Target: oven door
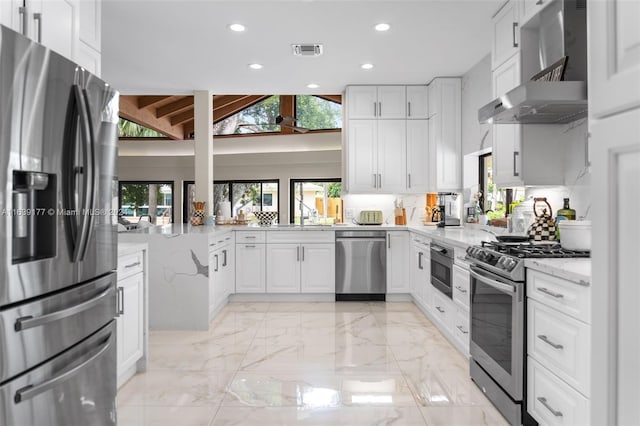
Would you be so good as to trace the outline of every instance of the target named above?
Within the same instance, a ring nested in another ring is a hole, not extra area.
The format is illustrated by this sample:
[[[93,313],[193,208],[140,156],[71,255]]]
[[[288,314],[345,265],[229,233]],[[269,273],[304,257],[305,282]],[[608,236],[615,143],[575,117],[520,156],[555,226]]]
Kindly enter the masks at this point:
[[[470,353],[472,358],[516,401],[522,400],[523,394],[524,319],[524,284],[513,282],[472,265],[470,270],[471,280],[471,332]]]
[[[453,260],[450,258],[441,254],[438,248],[431,247],[430,251],[431,267],[431,275],[430,280],[432,285],[450,298],[452,298],[452,274]]]

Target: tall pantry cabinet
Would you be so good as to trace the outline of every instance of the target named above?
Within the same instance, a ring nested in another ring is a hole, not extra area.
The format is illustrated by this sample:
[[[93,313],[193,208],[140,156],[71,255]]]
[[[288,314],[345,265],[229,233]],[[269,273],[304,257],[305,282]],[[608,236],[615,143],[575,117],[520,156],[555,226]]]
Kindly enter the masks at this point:
[[[594,0],[588,2],[590,55],[589,60],[589,92],[590,144],[592,172],[591,180],[594,197],[592,207],[592,274],[593,286],[591,351],[592,361],[591,377],[592,381],[591,412],[592,424],[636,425],[640,417],[640,335],[637,328],[640,323],[640,287],[638,283],[640,251],[640,228],[637,224],[637,213],[640,209],[640,105],[640,13],[640,2],[634,1],[613,0],[605,2]]]

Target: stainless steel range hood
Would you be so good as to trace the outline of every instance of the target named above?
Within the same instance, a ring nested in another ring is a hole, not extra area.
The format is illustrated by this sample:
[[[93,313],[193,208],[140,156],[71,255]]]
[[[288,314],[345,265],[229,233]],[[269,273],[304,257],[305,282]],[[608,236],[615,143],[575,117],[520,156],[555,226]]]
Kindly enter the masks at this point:
[[[546,69],[557,61],[567,56],[567,65],[564,75],[564,81],[527,81],[479,109],[478,118],[481,123],[506,124],[557,124],[568,123],[587,116],[587,83],[586,5],[584,0],[556,0],[539,13],[539,17],[534,18],[532,28],[523,27],[523,32],[528,31],[533,32],[538,43],[537,53],[538,71]],[[534,49],[522,47],[523,62],[524,55]]]

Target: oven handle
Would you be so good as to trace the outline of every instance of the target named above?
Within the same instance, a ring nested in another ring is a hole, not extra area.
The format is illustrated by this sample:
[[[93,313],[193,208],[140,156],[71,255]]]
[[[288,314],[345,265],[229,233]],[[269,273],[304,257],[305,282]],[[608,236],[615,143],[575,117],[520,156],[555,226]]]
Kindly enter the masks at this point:
[[[481,274],[477,273],[477,269],[472,265],[471,267],[470,274],[473,278],[475,278],[484,283],[499,290],[512,293],[516,293],[516,289],[515,285],[503,283],[496,280],[491,279]]]

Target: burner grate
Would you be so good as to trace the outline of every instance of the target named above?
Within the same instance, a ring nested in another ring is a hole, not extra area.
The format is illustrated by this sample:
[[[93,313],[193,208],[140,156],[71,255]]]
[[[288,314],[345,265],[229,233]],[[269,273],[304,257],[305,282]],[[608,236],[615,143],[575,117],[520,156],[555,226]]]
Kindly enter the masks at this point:
[[[580,258],[578,257],[586,258],[590,257],[590,251],[586,250],[573,250],[563,249],[559,243],[555,242],[534,242],[510,244],[512,243],[491,242],[483,241],[482,246],[493,250],[499,253],[509,255],[520,258]]]

